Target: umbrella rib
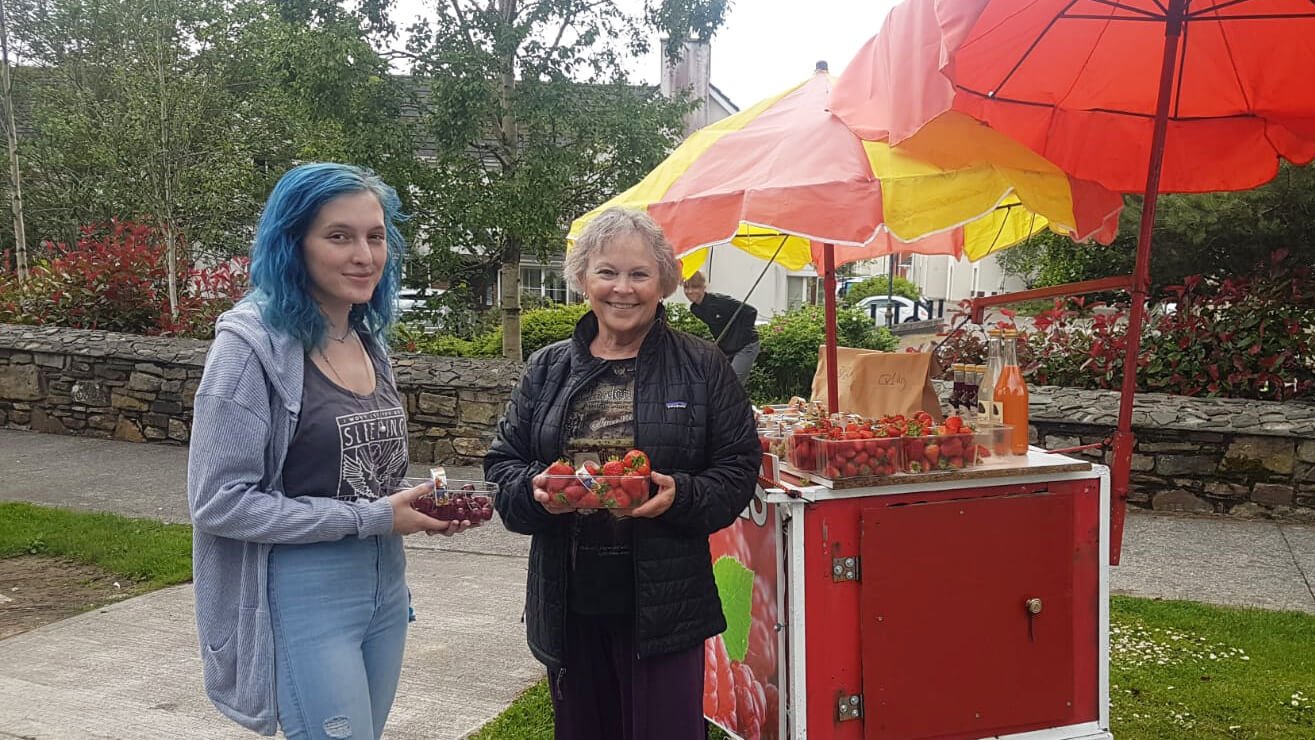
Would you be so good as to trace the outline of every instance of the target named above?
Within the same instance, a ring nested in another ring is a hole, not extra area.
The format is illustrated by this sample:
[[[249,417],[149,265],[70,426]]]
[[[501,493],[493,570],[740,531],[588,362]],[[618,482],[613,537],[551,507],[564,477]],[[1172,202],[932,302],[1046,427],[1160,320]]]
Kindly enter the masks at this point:
[[[1173,112],[1169,117],[1176,120],[1180,114],[1182,98],[1181,94],[1185,76],[1185,59],[1187,52],[1189,37],[1189,26],[1185,23],[1181,29],[1181,34],[1178,65],[1175,73],[1177,78],[1174,88]]]
[[[1036,36],[1025,52],[1021,55],[1012,68],[986,97],[993,98],[1009,81],[1036,48],[1048,32],[1063,15],[1076,4],[1078,0],[1070,0],[1060,13],[1050,19],[1046,25]]]
[[[1152,15],[1137,15],[1133,16],[1119,15],[1079,14],[1067,14],[1059,17],[1066,20],[1087,20],[1110,21],[1145,22],[1150,23],[1164,23],[1164,18]]]
[[[1189,20],[1213,11],[1217,11],[1229,7],[1249,2],[1253,0],[1229,0],[1219,4],[1189,12],[1184,16],[1184,20]]]
[[[1205,18],[1196,16],[1184,17],[1183,22],[1213,22],[1217,23],[1250,20],[1274,20],[1315,18],[1315,12],[1308,13],[1285,13],[1263,14],[1232,15],[1221,17],[1213,17]]]
[[[1228,35],[1225,31],[1224,24],[1220,23],[1219,32],[1224,45],[1230,68],[1233,73],[1235,82],[1242,97],[1247,110],[1253,110],[1253,106],[1237,68],[1237,64]],[[1183,28],[1185,44],[1187,27]]]
[[[1049,103],[995,96],[961,85],[955,85],[956,89],[968,94],[992,100],[998,102],[1044,108],[1055,108],[1056,106]],[[1171,116],[1170,120],[1182,122],[1202,120],[1251,119],[1259,117],[1252,113],[1244,113],[1226,116]],[[1153,118],[1154,113],[1107,108],[1082,108],[1081,111],[1103,113],[1142,118]]]
[[[776,260],[789,238],[788,234],[781,234],[781,240],[773,255],[764,267],[757,279],[751,287],[743,300],[733,313],[719,336],[715,339],[714,344],[720,346],[720,343],[731,329],[736,319],[743,309],[767,272]]]
[[[1165,20],[1165,16],[1156,14],[1150,11],[1139,8],[1128,6],[1114,0],[1090,0],[1095,3],[1108,6],[1120,10],[1124,10],[1135,14],[1139,16],[1144,16],[1148,18],[1162,21]],[[1156,7],[1164,7],[1157,0]]]

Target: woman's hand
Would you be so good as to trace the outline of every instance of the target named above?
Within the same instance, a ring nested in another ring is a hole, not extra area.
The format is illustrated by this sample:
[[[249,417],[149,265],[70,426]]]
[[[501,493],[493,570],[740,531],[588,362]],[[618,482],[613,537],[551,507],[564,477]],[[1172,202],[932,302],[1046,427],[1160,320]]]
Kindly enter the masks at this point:
[[[534,499],[548,512],[552,514],[564,514],[573,512],[572,506],[555,503],[547,489],[548,480],[546,471],[535,476],[532,480]]]
[[[651,470],[650,479],[658,488],[658,492],[646,502],[630,512],[630,516],[638,518],[651,518],[656,517],[664,513],[670,508],[674,501],[676,490],[675,480],[670,476]]]
[[[440,521],[415,510],[411,505],[418,499],[433,492],[434,488],[432,481],[427,481],[421,485],[392,494],[388,497],[393,510],[393,533],[403,535],[407,535],[423,531],[431,535],[437,533],[451,535],[463,531],[471,526],[470,521],[454,522]]]

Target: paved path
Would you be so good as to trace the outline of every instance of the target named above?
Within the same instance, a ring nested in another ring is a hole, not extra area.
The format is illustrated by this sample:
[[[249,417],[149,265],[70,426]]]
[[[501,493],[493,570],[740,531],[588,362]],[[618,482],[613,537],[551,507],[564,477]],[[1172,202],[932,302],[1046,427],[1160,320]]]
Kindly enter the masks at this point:
[[[179,586],[139,597],[0,641],[0,739],[76,740],[233,739],[254,737],[218,716],[203,696],[194,634],[191,586]],[[456,538],[408,537],[409,576],[419,617],[410,634],[402,683],[389,727],[389,740],[434,740],[458,738],[487,722],[543,674],[526,649],[521,617],[528,539],[509,533],[496,523]],[[1124,563],[1112,573],[1115,593],[1315,613],[1315,526],[1158,515],[1132,512],[1125,532]],[[18,500],[182,522],[188,520],[184,492],[186,449],[0,430],[0,500]],[[452,475],[476,473],[473,469],[455,469]]]

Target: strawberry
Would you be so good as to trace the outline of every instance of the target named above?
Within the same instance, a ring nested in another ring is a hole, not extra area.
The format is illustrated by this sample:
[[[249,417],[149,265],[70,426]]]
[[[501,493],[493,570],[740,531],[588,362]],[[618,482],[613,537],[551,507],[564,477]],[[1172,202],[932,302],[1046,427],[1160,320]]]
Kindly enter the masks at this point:
[[[564,460],[560,460],[551,464],[543,473],[549,477],[545,489],[551,493],[562,491],[571,481],[574,476],[574,472],[569,463]]]
[[[642,500],[647,497],[649,480],[647,478],[632,476],[628,476],[621,479],[620,486],[629,496],[631,500],[637,502]]]
[[[626,474],[625,467],[620,459],[614,457],[609,459],[601,466],[601,475],[608,477],[620,477]]]
[[[926,445],[923,452],[926,459],[930,467],[934,468],[938,466],[941,450],[940,446],[934,443]]]
[[[649,459],[646,453],[639,450],[632,449],[626,453],[622,460],[624,469],[631,474],[646,477],[651,473],[651,468]]]
[[[571,483],[561,492],[567,503],[577,505],[589,493],[582,484],[576,483]]]
[[[597,493],[591,492],[584,492],[582,496],[575,502],[577,507],[581,509],[594,509],[603,508],[603,505]]]

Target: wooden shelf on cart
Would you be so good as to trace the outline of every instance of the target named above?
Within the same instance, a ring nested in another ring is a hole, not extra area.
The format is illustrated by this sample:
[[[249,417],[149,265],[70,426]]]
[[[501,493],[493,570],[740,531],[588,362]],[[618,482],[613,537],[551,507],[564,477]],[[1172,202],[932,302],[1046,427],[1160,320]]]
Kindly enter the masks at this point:
[[[1026,458],[1020,457],[1008,462],[994,463],[956,470],[950,470],[916,474],[902,474],[890,476],[870,476],[831,480],[817,474],[798,471],[782,459],[780,469],[787,482],[805,485],[820,485],[837,491],[856,488],[980,480],[1017,476],[1021,474],[1041,474],[1088,471],[1092,468],[1089,462],[1047,452],[1037,448],[1031,448]]]

